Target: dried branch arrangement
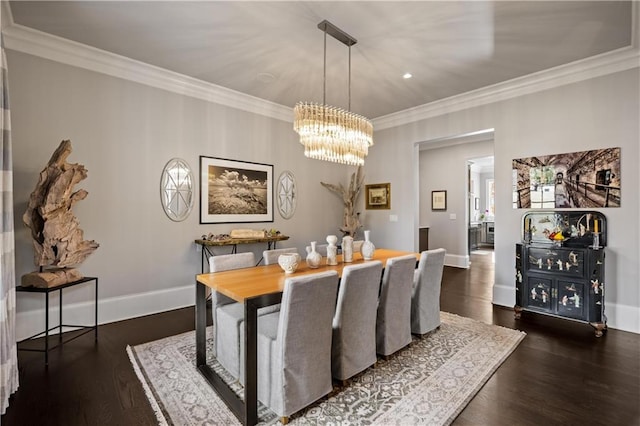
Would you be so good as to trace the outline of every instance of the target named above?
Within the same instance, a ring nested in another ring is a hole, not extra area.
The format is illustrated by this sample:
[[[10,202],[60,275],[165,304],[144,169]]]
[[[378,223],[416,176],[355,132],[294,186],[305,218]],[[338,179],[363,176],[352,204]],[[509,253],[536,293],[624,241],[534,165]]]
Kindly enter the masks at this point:
[[[37,185],[31,194],[27,209],[23,216],[23,222],[30,228],[34,250],[34,263],[41,270],[22,276],[22,285],[28,286],[49,287],[80,279],[82,275],[77,270],[70,267],[79,265],[100,246],[95,241],[84,240],[82,229],[71,208],[79,201],[85,199],[89,192],[83,189],[74,191],[74,186],[87,177],[87,171],[83,165],[67,163],[66,159],[72,151],[70,140],[63,140],[53,154],[46,167],[41,171]]]
[[[363,227],[359,219],[359,213],[355,213],[355,207],[358,196],[362,188],[364,177],[361,166],[359,166],[356,171],[352,174],[348,188],[346,188],[341,184],[336,185],[323,182],[321,182],[321,185],[340,196],[343,200],[344,206],[343,221],[343,225],[339,230],[345,234],[355,238],[357,231]]]

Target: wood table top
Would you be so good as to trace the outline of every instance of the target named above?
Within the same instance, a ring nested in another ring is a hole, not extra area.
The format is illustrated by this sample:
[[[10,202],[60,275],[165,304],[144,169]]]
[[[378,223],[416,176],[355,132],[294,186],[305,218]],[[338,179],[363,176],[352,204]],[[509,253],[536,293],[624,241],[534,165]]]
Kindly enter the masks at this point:
[[[316,273],[326,271],[335,270],[340,277],[345,266],[361,264],[366,262],[360,253],[354,253],[354,260],[350,263],[341,262],[342,256],[338,255],[338,265],[333,266],[323,265],[316,269],[309,268],[303,258],[296,271],[291,274],[286,274],[278,264],[239,269],[221,272],[200,274],[196,276],[197,281],[239,302],[243,302],[247,298],[283,291],[286,278]],[[389,258],[413,254],[418,261],[421,253],[383,249],[376,249],[374,253],[374,259],[382,262],[384,267]]]

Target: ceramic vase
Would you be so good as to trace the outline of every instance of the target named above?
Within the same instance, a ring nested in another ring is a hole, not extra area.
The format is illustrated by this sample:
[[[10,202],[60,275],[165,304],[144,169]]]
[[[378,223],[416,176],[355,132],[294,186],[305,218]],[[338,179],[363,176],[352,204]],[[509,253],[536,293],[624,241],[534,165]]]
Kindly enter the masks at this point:
[[[370,240],[370,230],[365,230],[364,233],[365,240],[362,244],[361,249],[361,253],[363,257],[364,260],[372,260],[375,251],[375,247],[374,245]]]
[[[294,272],[297,268],[300,260],[300,256],[294,252],[290,254],[283,254],[278,257],[278,263],[283,270],[286,274],[290,274]]]
[[[353,239],[352,237],[347,235],[348,236],[343,237],[342,242],[342,248],[343,260],[345,263],[349,263],[353,261]]]
[[[329,235],[326,239],[328,244],[327,249],[327,265],[337,265],[337,237],[334,235]]]
[[[309,268],[314,268],[312,269],[318,268],[320,264],[322,259],[322,255],[316,251],[316,247],[317,241],[313,241],[309,244],[311,244],[311,249],[306,251],[308,251],[308,253],[306,258],[306,262]]]

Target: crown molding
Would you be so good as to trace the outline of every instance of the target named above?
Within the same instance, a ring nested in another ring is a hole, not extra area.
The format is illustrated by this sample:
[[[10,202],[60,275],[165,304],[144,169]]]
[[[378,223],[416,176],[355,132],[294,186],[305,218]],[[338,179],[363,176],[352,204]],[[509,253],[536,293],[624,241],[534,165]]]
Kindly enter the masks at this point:
[[[632,14],[631,45],[626,47],[545,70],[468,92],[376,118],[372,120],[375,131],[407,124],[450,113],[501,101],[550,89],[561,86],[640,67],[640,2],[634,1],[632,5]]]
[[[293,122],[293,109],[285,106],[206,82],[139,61],[36,30],[14,23],[3,29],[6,48],[39,57],[135,82],[206,101],[288,122]]]
[[[634,47],[627,47],[538,72],[433,102],[373,119],[373,123],[375,131],[407,124],[453,112],[497,102],[550,89],[561,86],[631,69],[640,67],[640,55],[638,49]]]

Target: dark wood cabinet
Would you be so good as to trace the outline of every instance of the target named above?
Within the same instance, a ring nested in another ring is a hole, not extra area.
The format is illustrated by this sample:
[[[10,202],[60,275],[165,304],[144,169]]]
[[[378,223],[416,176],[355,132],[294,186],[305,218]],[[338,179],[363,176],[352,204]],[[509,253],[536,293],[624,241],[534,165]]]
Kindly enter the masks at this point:
[[[601,337],[606,327],[606,318],[604,311],[605,250],[589,248],[541,247],[524,244],[516,244],[516,318],[519,318],[522,310],[571,319],[588,323],[595,328],[596,337]]]
[[[587,323],[594,327],[596,336],[600,337],[606,329],[605,300],[605,249],[607,237],[607,220],[601,213],[593,211],[537,211],[527,213],[523,216],[522,243],[516,245],[516,303],[514,307],[517,319],[521,318],[522,311],[529,311]]]
[[[423,252],[424,251],[429,250],[429,227],[420,227],[419,230],[419,252]]]

